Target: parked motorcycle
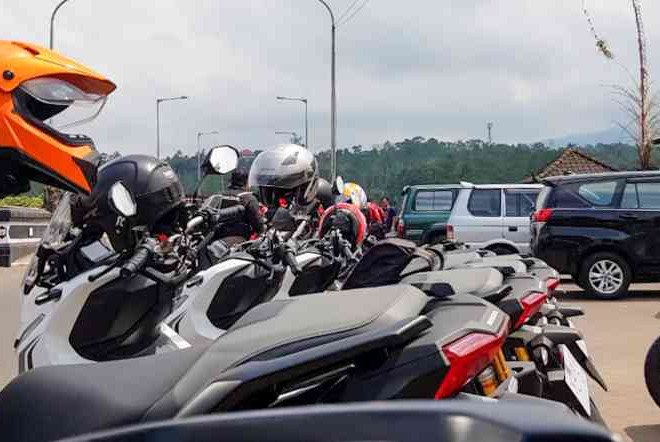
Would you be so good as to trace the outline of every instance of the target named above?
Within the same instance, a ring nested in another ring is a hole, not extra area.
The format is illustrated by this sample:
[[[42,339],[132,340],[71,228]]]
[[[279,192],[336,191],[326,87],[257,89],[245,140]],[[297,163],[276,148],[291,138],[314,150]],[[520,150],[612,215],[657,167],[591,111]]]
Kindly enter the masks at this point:
[[[470,295],[430,296],[411,286],[402,285],[343,291],[334,295],[316,294],[261,304],[249,311],[212,344],[144,357],[91,364],[45,367],[31,370],[15,379],[0,393],[0,427],[5,435],[23,435],[38,441],[144,421],[184,417],[230,410],[302,404],[406,398],[461,398],[466,400],[484,395],[485,381],[498,383],[492,398],[508,397],[517,389],[513,376],[503,380],[483,380],[480,375],[486,368],[499,365],[501,348],[509,329],[508,316],[488,302]],[[74,412],[84,403],[85,413]]]

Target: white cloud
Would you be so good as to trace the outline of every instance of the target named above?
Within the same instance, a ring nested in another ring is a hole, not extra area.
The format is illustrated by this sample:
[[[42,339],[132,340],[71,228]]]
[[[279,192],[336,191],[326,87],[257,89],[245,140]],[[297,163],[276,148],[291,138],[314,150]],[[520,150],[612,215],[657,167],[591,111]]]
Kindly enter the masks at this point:
[[[420,135],[447,139],[482,137],[486,120],[495,122],[495,138],[506,141],[525,141],[608,128],[621,116],[606,85],[627,81],[627,73],[598,55],[578,0],[373,0],[338,33],[338,69],[339,145],[380,143],[388,139]],[[112,78],[120,86],[102,115],[89,131],[102,151],[155,152],[155,97],[188,94],[189,101],[162,104],[162,149],[168,154],[179,148],[193,152],[196,131],[220,130],[223,135],[205,138],[206,142],[227,142],[244,146],[269,146],[283,140],[274,130],[303,130],[302,109],[294,103],[277,103],[275,95],[296,95],[309,97],[311,144],[319,148],[329,145],[329,21],[326,12],[316,0],[124,0],[102,1],[70,0],[57,15],[56,48]],[[586,2],[600,34],[608,40],[620,63],[635,66],[634,22],[628,1]],[[46,43],[49,16],[56,0],[3,0],[0,24],[4,37]],[[652,55],[660,36],[660,3],[644,2],[652,74],[660,75],[660,61]],[[331,0],[337,12],[341,11],[353,1]]]

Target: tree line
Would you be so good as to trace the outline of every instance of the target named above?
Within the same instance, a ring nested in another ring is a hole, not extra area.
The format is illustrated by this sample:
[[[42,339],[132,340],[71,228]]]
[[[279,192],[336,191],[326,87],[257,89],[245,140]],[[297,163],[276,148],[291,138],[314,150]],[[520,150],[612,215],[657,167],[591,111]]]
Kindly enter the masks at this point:
[[[359,145],[337,150],[338,172],[347,181],[354,181],[364,187],[370,197],[379,198],[386,195],[397,201],[404,186],[418,184],[447,184],[465,181],[476,183],[515,183],[529,177],[557,157],[562,150],[539,143],[529,144],[489,144],[481,140],[474,140],[450,142],[420,136],[397,142],[387,142],[367,148]],[[581,151],[619,170],[636,169],[639,163],[635,147],[625,144],[600,144],[580,147]],[[179,175],[187,192],[192,192],[196,181],[196,157],[185,155],[180,151],[167,160]],[[321,151],[317,156],[321,176],[328,178],[330,174],[330,151]],[[217,176],[205,181],[202,192],[207,194],[219,191],[221,183]]]

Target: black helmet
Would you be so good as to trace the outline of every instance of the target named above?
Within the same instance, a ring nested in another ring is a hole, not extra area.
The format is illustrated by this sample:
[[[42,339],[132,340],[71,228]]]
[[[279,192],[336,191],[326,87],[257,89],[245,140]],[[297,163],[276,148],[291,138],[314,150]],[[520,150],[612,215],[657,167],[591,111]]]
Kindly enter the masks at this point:
[[[323,178],[319,178],[318,181],[317,198],[323,207],[323,208],[327,208],[335,204],[335,196],[333,192],[333,187],[328,181]]]
[[[98,170],[97,181],[89,197],[88,205],[91,209],[84,221],[88,224],[97,224],[108,236],[116,251],[131,249],[134,245],[131,229],[135,227],[142,227],[152,233],[170,233],[177,220],[179,213],[177,209],[183,206],[185,193],[177,175],[168,164],[150,156],[140,155],[130,155],[115,159],[105,164]],[[110,207],[109,194],[111,186],[119,181],[133,194],[137,208],[136,216],[128,220],[124,220]]]
[[[272,150],[263,152],[256,157],[250,169],[249,178],[249,188],[258,188],[262,202],[272,207],[276,206],[278,199],[284,197],[301,206],[305,206],[313,202],[317,195],[318,181],[318,169],[316,160],[310,151],[299,145],[288,144],[279,146]]]

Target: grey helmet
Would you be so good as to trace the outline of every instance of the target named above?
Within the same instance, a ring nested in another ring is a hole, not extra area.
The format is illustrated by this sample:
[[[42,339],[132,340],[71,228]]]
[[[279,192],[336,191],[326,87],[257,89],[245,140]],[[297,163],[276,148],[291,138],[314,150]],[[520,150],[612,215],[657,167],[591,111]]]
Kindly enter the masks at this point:
[[[292,144],[280,145],[273,149],[259,154],[251,165],[249,176],[249,188],[258,189],[261,202],[271,207],[275,207],[281,197],[298,206],[306,206],[315,201],[318,189],[318,166],[314,155],[304,147]]]

